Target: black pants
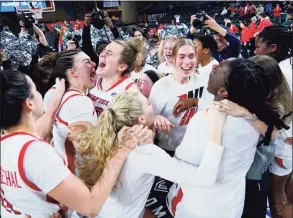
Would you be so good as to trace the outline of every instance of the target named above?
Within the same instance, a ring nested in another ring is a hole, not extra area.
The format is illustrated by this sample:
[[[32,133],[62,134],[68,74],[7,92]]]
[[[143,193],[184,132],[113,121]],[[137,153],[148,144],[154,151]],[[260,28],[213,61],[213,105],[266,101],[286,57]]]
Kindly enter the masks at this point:
[[[263,180],[246,180],[246,189],[245,198],[244,209],[243,213],[242,218],[266,218],[267,205],[268,187],[268,174],[267,172],[263,174],[262,179]]]

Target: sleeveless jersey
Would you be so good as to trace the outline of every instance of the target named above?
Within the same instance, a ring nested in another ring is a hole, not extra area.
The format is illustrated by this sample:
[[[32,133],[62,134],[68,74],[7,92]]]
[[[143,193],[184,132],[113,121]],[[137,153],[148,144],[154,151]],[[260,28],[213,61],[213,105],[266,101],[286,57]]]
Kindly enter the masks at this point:
[[[60,206],[56,201],[52,200],[34,184],[28,180],[25,174],[24,161],[25,152],[32,143],[45,143],[39,146],[50,146],[50,145],[38,138],[27,133],[20,132],[13,133],[1,136],[1,202],[1,217],[24,217],[26,214],[32,217],[45,218],[49,217],[60,210]]]
[[[107,108],[112,100],[115,96],[123,93],[133,85],[135,84],[133,80],[132,80],[127,76],[125,76],[111,86],[107,91],[103,91],[101,85],[102,81],[101,77],[97,79],[96,86],[93,88],[89,90],[88,96],[93,102],[98,116]]]
[[[76,90],[68,90],[64,95],[60,105],[56,113],[56,121],[53,127],[53,140],[52,144],[60,155],[64,158],[67,166],[73,174],[76,174],[75,169],[74,160],[75,162],[75,150],[72,142],[68,138],[68,129],[70,122],[74,123],[75,122],[79,122],[83,121],[93,123],[91,124],[96,125],[97,121],[97,116],[95,110],[91,101],[86,95]]]

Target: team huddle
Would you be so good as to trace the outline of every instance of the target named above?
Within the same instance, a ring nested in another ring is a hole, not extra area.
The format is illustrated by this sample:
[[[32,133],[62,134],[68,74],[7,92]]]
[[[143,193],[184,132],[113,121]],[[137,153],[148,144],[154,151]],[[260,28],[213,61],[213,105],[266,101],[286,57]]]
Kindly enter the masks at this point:
[[[50,86],[43,99],[32,79],[17,70],[4,70],[0,72],[1,82],[1,217],[47,218],[52,217],[143,218],[155,217],[145,206],[147,199],[156,176],[175,183],[169,191],[166,201],[170,212],[175,218],[242,218],[247,199],[246,180],[252,170],[260,150],[264,150],[275,144],[262,173],[268,170],[279,177],[292,173],[292,55],[278,56],[260,52],[267,39],[266,31],[275,31],[271,26],[258,35],[257,46],[259,55],[249,58],[229,58],[219,63],[213,56],[213,51],[218,47],[212,35],[198,35],[195,40],[166,37],[163,48],[164,60],[156,70],[144,63],[145,57],[144,43],[136,39],[128,41],[115,40],[105,46],[99,55],[97,66],[86,53],[77,49],[48,54],[38,62],[42,69],[46,69]],[[286,216],[287,203],[277,213]],[[149,69],[137,72],[142,66]],[[290,204],[290,195],[287,199]]]

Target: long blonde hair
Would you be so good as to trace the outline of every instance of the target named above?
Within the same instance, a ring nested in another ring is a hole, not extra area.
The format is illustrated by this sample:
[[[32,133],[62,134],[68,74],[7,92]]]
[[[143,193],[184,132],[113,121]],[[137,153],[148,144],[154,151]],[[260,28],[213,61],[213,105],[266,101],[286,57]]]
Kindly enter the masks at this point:
[[[73,141],[75,145],[77,154],[76,162],[76,166],[80,173],[80,177],[88,187],[92,187],[103,173],[107,166],[109,160],[116,153],[119,146],[117,136],[123,126],[131,127],[138,123],[138,117],[143,114],[142,103],[137,99],[138,94],[134,92],[126,92],[123,94],[115,97],[109,107],[105,110],[103,112],[99,118],[97,126],[89,128],[83,133],[73,137]]]

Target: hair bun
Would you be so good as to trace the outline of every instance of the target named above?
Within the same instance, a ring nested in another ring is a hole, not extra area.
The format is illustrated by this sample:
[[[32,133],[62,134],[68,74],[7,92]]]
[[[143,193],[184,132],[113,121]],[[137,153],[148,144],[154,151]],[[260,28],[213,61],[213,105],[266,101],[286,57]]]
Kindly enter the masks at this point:
[[[59,56],[57,52],[53,52],[46,55],[40,60],[39,65],[40,68],[52,68],[52,71],[56,65],[57,60]]]

